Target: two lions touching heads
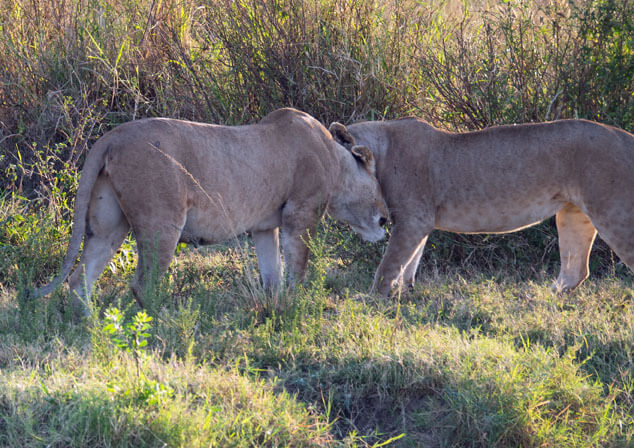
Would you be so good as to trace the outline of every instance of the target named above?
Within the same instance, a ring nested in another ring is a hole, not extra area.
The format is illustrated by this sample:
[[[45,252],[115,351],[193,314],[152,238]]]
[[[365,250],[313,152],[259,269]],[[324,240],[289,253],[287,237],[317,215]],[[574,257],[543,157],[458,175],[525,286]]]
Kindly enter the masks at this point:
[[[127,122],[104,135],[88,153],[77,192],[72,236],[60,273],[53,281],[35,292],[36,297],[50,293],[72,272],[83,241],[83,251],[69,283],[80,309],[92,286],[131,229],[138,245],[138,264],[132,288],[140,304],[151,266],[157,261],[160,274],[168,268],[178,242],[201,244],[219,242],[249,230],[254,240],[263,287],[274,290],[285,282],[279,247],[283,248],[287,285],[304,279],[308,255],[307,238],[326,210],[333,218],[347,223],[368,242],[384,238],[383,226],[389,218],[393,224],[389,242],[371,289],[386,297],[400,283],[412,285],[427,237],[433,229],[465,233],[504,233],[526,228],[556,214],[562,268],[553,286],[559,291],[572,290],[587,277],[590,250],[597,232],[629,267],[634,269],[634,136],[620,129],[584,120],[566,120],[537,124],[499,126],[468,133],[446,133],[416,118],[345,125],[333,123],[328,130],[308,114],[292,109],[279,109],[256,124],[230,127],[159,118]]]

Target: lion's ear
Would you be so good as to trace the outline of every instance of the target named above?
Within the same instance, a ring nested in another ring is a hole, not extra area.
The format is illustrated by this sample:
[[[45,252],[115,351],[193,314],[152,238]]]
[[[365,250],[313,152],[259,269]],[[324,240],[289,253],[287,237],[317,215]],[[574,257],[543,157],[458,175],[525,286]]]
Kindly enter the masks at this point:
[[[351,153],[355,156],[355,158],[361,162],[375,175],[376,172],[375,160],[372,153],[367,146],[358,145],[354,145],[351,149]]]
[[[353,145],[355,144],[355,140],[344,125],[338,122],[334,122],[329,126],[329,130],[334,140],[346,148],[350,150]]]

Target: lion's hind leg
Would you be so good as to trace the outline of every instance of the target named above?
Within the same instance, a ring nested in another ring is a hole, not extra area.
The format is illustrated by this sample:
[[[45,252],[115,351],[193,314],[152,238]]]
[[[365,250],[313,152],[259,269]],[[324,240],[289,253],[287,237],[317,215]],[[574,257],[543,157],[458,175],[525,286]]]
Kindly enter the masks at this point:
[[[597,233],[595,228],[588,216],[572,203],[567,203],[556,215],[556,223],[558,234],[561,263],[560,272],[553,286],[556,291],[563,292],[572,290],[589,276],[589,259],[591,248]]]
[[[144,307],[143,299],[151,286],[163,276],[172,261],[174,253],[181,236],[181,232],[185,222],[185,212],[181,214],[176,214],[168,220],[162,222],[158,225],[144,227],[132,225],[137,242],[138,260],[135,276],[132,282],[132,290],[136,300],[140,306]]]
[[[630,207],[627,200],[619,201],[615,200],[606,207],[600,210],[600,213],[591,213],[595,211],[593,210],[589,213],[595,226],[596,226],[599,235],[627,266],[634,272],[634,238],[632,233],[634,228],[634,215],[631,214]]]
[[[130,227],[122,212],[111,187],[104,178],[100,177],[95,184],[92,194],[88,212],[87,233],[85,237],[83,251],[78,265],[70,277],[69,282],[75,311],[86,315],[89,310],[82,302],[89,298],[92,286],[99,277],[108,262],[120,246],[128,232]]]

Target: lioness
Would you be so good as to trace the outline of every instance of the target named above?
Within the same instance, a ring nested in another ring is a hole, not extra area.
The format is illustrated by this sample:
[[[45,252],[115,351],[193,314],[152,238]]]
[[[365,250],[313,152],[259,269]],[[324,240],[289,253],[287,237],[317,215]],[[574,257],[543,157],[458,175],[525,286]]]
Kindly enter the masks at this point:
[[[373,157],[367,148],[352,145],[348,150],[335,142],[326,128],[308,114],[292,109],[280,109],[268,115],[257,124],[231,127],[160,118],[144,119],[120,125],[100,138],[89,153],[82,172],[76,199],[72,235],[60,274],[48,285],[35,292],[35,296],[45,295],[58,286],[69,274],[76,260],[83,238],[84,246],[79,264],[70,278],[70,288],[74,295],[87,298],[92,286],[131,228],[137,240],[138,264],[132,287],[139,304],[154,258],[161,274],[168,268],[178,242],[202,244],[222,241],[249,230],[254,240],[263,284],[267,288],[276,288],[282,278],[278,230],[282,227],[282,241],[289,284],[304,278],[308,252],[306,244],[308,233],[327,209],[334,218],[347,222],[369,242],[383,238],[387,212],[376,177]]]
[[[589,254],[597,232],[630,268],[634,265],[634,136],[617,128],[584,120],[564,120],[546,123],[498,126],[475,132],[453,133],[440,130],[419,119],[408,118],[394,121],[356,123],[347,127],[334,122],[329,130],[342,145],[360,144],[369,147],[375,157],[377,176],[393,220],[393,229],[387,249],[375,275],[373,289],[386,296],[399,281],[412,286],[427,237],[433,228],[462,233],[502,233],[515,231],[535,224],[555,214],[561,260],[560,273],[553,286],[558,291],[572,290],[587,278]]]

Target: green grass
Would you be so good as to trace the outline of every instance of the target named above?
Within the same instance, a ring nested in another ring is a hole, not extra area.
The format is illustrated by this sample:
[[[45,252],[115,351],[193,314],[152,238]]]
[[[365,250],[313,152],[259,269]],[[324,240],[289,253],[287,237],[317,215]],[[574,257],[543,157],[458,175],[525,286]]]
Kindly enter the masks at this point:
[[[0,313],[0,446],[369,446],[388,442],[392,446],[478,446],[626,447],[634,441],[634,304],[630,277],[593,276],[572,295],[557,296],[550,291],[550,274],[507,273],[474,267],[424,267],[416,288],[394,300],[381,299],[365,294],[382,245],[361,246],[348,232],[326,222],[312,244],[313,254],[308,284],[274,299],[259,290],[253,269],[254,255],[247,240],[200,250],[182,249],[149,302],[150,324],[146,347],[116,346],[106,330],[104,311],[113,305],[123,310],[122,320],[130,323],[138,310],[127,288],[134,264],[122,254],[99,281],[94,317],[82,322],[75,321],[64,289],[34,304],[23,298],[22,273],[61,257],[55,250],[20,258],[21,248],[56,246],[50,227],[34,229],[28,212],[23,221],[12,221],[5,232],[23,235],[17,242],[3,236],[3,248],[17,269],[3,273]],[[6,208],[23,211],[16,200],[4,202]]]
[[[4,369],[0,382],[2,386],[2,420],[0,438],[1,446],[188,446],[324,446],[334,443],[326,419],[276,386],[275,380],[255,378],[230,368],[221,368],[173,359],[164,361],[150,357],[143,362],[148,375],[141,380],[134,376],[134,362],[125,355],[105,363],[86,357],[76,350],[63,353],[52,353],[43,366],[10,366]]]

